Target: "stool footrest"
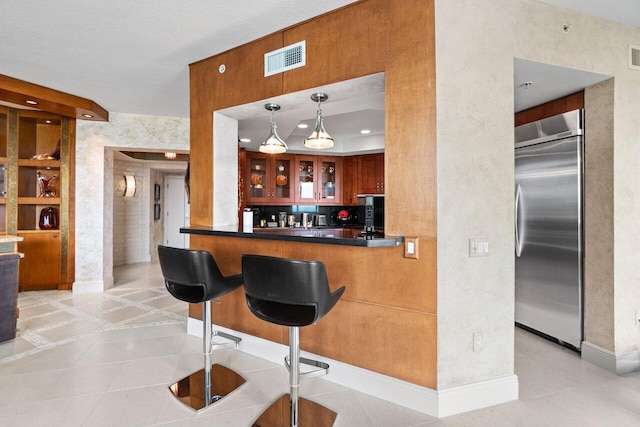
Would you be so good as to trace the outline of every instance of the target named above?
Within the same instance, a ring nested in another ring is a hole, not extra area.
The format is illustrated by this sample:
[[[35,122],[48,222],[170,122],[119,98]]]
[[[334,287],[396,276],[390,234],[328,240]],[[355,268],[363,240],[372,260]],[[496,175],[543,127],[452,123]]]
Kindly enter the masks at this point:
[[[300,357],[298,361],[302,364],[316,368],[310,371],[304,372],[300,372],[300,378],[308,378],[322,376],[329,374],[329,364],[319,361],[302,357]],[[289,359],[289,356],[285,356],[285,365],[290,372],[291,367]]]
[[[242,339],[233,335],[228,334],[224,332],[215,330],[211,334],[211,340],[212,338],[211,347],[212,349],[219,348],[235,347],[237,348]],[[226,342],[213,342],[214,337],[220,337],[229,341]]]

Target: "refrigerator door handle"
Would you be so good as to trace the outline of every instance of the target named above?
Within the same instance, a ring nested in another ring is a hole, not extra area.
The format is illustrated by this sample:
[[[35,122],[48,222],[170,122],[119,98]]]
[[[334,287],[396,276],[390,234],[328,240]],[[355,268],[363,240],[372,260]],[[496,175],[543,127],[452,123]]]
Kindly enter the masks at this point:
[[[515,216],[514,220],[515,224],[515,252],[517,257],[521,257],[522,251],[522,247],[520,238],[519,227],[519,209],[521,194],[521,187],[518,183],[516,188],[515,205]]]

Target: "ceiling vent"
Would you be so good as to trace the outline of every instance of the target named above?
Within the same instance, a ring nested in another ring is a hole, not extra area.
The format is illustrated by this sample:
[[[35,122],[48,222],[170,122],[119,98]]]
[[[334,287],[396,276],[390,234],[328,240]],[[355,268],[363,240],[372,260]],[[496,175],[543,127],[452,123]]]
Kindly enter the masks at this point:
[[[299,42],[265,54],[264,57],[264,75],[265,77],[300,67],[305,66],[306,64],[306,45],[304,40]]]
[[[629,45],[629,68],[632,69],[636,70],[640,70],[640,46],[637,46]]]

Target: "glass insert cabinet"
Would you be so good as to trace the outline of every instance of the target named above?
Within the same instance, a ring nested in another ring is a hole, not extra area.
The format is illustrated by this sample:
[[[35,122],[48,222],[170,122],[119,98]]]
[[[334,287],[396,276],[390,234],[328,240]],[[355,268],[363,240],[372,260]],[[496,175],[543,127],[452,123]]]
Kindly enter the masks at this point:
[[[247,204],[260,205],[312,204],[319,205],[342,205],[342,159],[338,157],[329,157],[309,155],[274,155],[252,152],[248,152],[246,158],[246,185]]]
[[[296,158],[296,186],[295,203],[305,203],[325,205],[338,205],[342,204],[342,194],[341,190],[342,172],[342,159],[338,157],[310,156],[298,155]]]
[[[248,183],[247,202],[255,204],[290,204],[294,202],[293,181],[292,172],[294,161],[294,155],[272,155],[252,152],[247,154],[247,173],[246,182]]]

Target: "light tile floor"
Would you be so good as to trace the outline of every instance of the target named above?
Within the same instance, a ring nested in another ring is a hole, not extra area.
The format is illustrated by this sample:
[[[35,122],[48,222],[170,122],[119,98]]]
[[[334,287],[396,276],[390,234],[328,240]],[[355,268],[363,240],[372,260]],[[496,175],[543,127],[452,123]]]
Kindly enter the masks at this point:
[[[248,427],[270,403],[287,391],[287,374],[284,367],[234,350],[216,350],[214,360],[240,373],[248,381],[230,396],[197,415],[175,400],[168,391],[168,385],[202,367],[201,339],[185,334],[187,305],[167,296],[157,264],[139,264],[116,269],[116,287],[102,294],[78,295],[61,291],[26,292],[19,295],[20,316],[17,339],[0,344],[0,426],[190,426],[209,425]],[[487,426],[640,426],[640,372],[619,377],[580,360],[580,355],[516,328],[515,370],[520,380],[520,400],[441,419],[434,418],[317,378],[302,382],[301,394],[338,412],[335,427]]]

